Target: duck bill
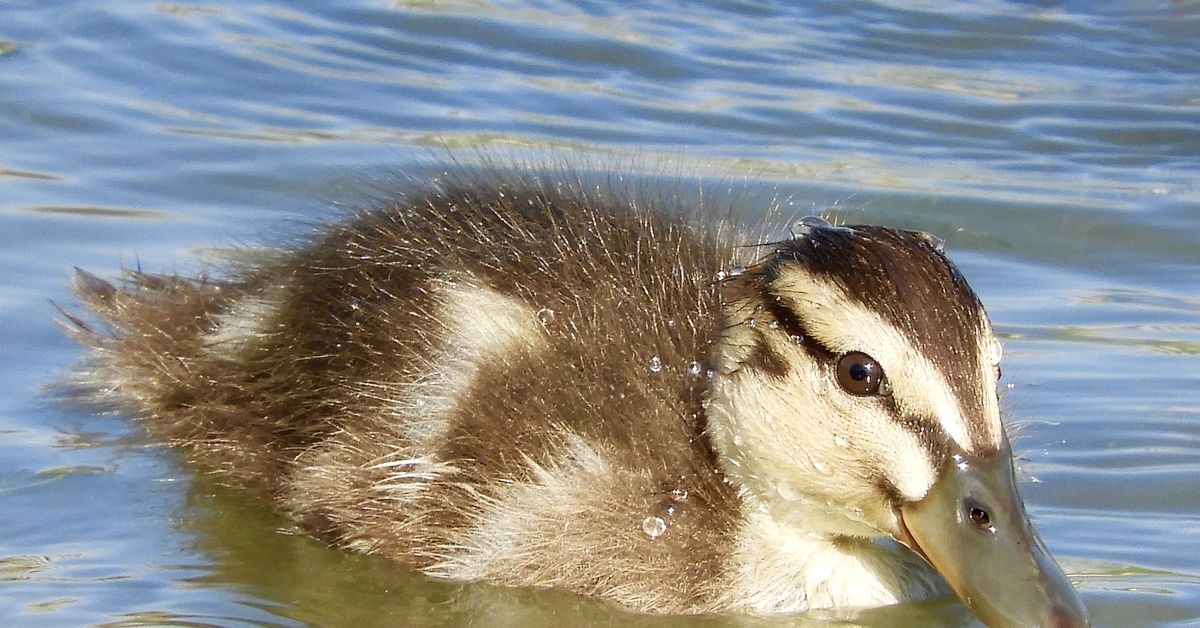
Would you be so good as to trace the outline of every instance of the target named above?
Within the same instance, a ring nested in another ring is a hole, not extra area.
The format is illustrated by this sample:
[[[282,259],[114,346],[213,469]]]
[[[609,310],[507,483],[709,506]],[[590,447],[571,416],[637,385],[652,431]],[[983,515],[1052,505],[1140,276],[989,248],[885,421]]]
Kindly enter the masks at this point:
[[[1033,529],[1017,491],[1011,452],[1006,439],[999,451],[987,457],[952,454],[937,481],[922,500],[906,504],[898,510],[899,541],[924,558],[947,582],[972,613],[992,628],[1044,627],[1072,628],[1089,626],[1086,610],[1076,592]]]

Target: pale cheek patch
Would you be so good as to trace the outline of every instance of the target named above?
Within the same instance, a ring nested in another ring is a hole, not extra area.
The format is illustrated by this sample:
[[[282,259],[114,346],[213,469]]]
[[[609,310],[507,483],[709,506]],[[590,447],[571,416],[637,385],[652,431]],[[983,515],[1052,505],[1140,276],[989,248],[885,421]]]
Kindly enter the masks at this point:
[[[803,313],[807,329],[811,336],[836,353],[860,351],[872,356],[882,364],[892,387],[895,401],[905,415],[934,417],[942,428],[964,451],[972,452],[981,447],[993,447],[999,444],[1001,430],[993,377],[983,378],[980,392],[984,416],[972,417],[973,422],[983,421],[983,442],[975,442],[971,435],[981,431],[970,427],[964,408],[966,400],[960,401],[941,372],[900,331],[856,300],[848,298],[838,286],[824,279],[795,271],[779,282],[787,287],[780,294],[790,300],[789,307]],[[990,363],[993,350],[989,344],[981,362]]]
[[[710,431],[717,449],[727,455],[727,473],[766,503],[776,498],[791,503],[812,518],[831,501],[839,505],[828,509],[829,527],[836,531],[846,530],[846,511],[860,507],[859,522],[871,529],[862,533],[892,532],[891,512],[881,512],[877,481],[882,475],[907,499],[920,499],[936,477],[928,454],[915,435],[903,427],[880,406],[845,394],[816,366],[797,368],[783,380],[744,369],[715,379],[709,401]],[[805,358],[794,354],[788,359],[798,364]]]

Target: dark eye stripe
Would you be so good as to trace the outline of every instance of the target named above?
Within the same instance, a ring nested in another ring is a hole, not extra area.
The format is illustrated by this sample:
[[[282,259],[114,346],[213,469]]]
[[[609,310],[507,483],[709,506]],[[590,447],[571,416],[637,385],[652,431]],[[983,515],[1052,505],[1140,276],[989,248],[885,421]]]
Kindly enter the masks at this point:
[[[802,323],[796,315],[794,311],[784,304],[781,297],[768,291],[764,296],[764,306],[766,311],[778,325],[778,329],[794,339],[801,341],[807,340],[807,333]]]

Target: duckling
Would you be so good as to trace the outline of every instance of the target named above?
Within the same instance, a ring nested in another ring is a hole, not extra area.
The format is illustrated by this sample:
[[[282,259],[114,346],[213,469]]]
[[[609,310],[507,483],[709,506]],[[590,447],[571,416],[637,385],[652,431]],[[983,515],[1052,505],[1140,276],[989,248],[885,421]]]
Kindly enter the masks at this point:
[[[955,593],[989,627],[1086,627],[1086,609],[1032,528],[1016,488],[1012,455],[998,405],[1000,346],[977,296],[931,235],[877,226],[839,226],[807,218],[784,240],[747,249],[726,222],[701,220],[677,202],[640,198],[553,177],[489,175],[413,183],[389,201],[321,230],[310,242],[214,280],[131,272],[117,285],[79,270],[74,291],[99,322],[63,311],[75,336],[93,349],[81,375],[94,392],[143,416],[152,434],[180,448],[193,465],[267,498],[311,534],[339,547],[387,557],[434,577],[525,587],[557,587],[647,613],[790,613],[819,608],[881,606]]]

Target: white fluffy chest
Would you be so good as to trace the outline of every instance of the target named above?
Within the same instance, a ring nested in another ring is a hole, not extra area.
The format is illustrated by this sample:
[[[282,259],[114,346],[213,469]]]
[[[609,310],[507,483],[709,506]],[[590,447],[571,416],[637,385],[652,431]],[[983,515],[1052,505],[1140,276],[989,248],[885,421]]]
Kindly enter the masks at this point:
[[[938,597],[952,594],[943,580],[917,556],[889,541],[876,542],[869,539],[843,537],[834,539],[812,535],[781,523],[761,512],[749,514],[740,531],[738,547],[726,592],[725,605],[761,614],[788,613],[820,608],[849,607],[874,607]]]

